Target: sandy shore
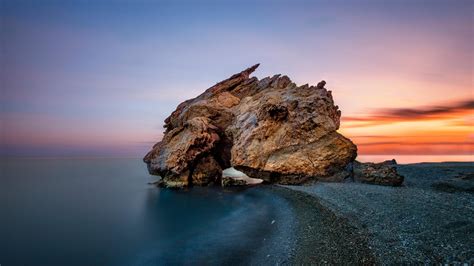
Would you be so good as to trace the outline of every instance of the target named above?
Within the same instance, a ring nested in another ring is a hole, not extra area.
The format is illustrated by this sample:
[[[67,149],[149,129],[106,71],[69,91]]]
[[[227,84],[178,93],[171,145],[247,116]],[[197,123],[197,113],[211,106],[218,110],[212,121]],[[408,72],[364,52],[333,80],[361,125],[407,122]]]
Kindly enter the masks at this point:
[[[454,179],[461,174],[474,173],[474,163],[438,163],[434,164],[421,164],[399,165],[399,172],[405,176],[405,186],[396,188],[362,184],[346,183],[320,183],[309,186],[286,186],[274,189],[290,201],[296,215],[298,224],[296,246],[291,259],[295,264],[308,263],[350,263],[412,263],[416,262],[427,263],[474,263],[474,194],[470,192],[448,192],[437,188],[436,184]]]

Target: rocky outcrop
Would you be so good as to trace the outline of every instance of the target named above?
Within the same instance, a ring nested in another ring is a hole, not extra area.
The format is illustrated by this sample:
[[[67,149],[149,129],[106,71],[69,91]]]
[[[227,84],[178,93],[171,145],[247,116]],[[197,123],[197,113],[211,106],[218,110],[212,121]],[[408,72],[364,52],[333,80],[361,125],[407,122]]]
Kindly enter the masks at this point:
[[[374,184],[381,185],[400,186],[404,181],[404,177],[398,174],[396,168],[397,162],[393,159],[379,163],[363,163],[355,161],[353,165],[353,175],[354,181],[364,183]]]
[[[195,185],[208,185],[214,183],[221,183],[221,170],[232,166],[253,178],[262,178],[266,183],[299,184],[314,180],[341,181],[352,175],[352,164],[357,154],[357,148],[351,141],[337,132],[339,127],[341,112],[334,103],[331,92],[326,89],[324,80],[316,86],[303,85],[299,87],[286,76],[277,75],[260,80],[249,75],[259,66],[255,65],[213,86],[197,97],[181,103],[165,121],[166,131],[163,138],[144,158],[150,173],[162,176],[164,185],[170,187],[179,187]]]

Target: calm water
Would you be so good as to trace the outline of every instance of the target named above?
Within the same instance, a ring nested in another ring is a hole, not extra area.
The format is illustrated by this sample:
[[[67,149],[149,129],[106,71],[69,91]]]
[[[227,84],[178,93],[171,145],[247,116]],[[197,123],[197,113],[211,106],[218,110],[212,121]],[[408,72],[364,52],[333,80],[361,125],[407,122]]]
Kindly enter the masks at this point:
[[[196,188],[189,191],[160,190],[146,184],[156,178],[147,175],[145,166],[140,160],[130,159],[1,159],[0,209],[0,262],[1,266],[16,265],[151,265],[167,263],[180,264],[198,263],[215,264],[258,261],[268,250],[284,254],[284,245],[272,245],[272,238],[281,237],[281,231],[292,234],[278,218],[289,215],[286,201],[265,188],[253,188],[238,192],[229,190],[206,188]]]

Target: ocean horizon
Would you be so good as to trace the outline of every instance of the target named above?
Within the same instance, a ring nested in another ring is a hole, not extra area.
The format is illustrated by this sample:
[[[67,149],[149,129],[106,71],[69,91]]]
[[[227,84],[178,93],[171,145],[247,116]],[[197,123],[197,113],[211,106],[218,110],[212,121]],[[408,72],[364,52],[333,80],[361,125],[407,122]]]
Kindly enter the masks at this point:
[[[450,155],[452,154],[444,155],[397,155],[371,154],[367,155],[363,154],[357,156],[356,160],[363,162],[382,162],[386,160],[394,159],[400,164],[425,163],[453,162],[474,162],[474,154],[470,155]],[[86,159],[134,159],[143,160],[138,156],[0,156],[0,160],[11,159],[53,159],[64,160],[79,159],[77,160]],[[145,163],[144,165],[146,170]]]

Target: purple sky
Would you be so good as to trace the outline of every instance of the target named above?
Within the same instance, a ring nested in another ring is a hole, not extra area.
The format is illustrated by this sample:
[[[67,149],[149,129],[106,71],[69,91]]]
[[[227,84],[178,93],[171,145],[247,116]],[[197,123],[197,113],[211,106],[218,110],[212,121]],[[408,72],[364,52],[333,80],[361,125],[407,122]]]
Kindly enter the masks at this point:
[[[338,1],[59,1],[22,1],[4,0],[0,10],[1,20],[1,155],[30,156],[122,156],[141,157],[161,136],[163,121],[181,101],[194,97],[215,83],[255,63],[262,63],[255,75],[260,78],[278,73],[286,74],[298,84],[315,84],[322,79],[326,80],[345,116],[370,115],[370,111],[382,108],[406,108],[435,105],[472,99],[473,56],[472,1],[351,1],[351,5]],[[473,141],[471,135],[455,137],[460,141]]]

